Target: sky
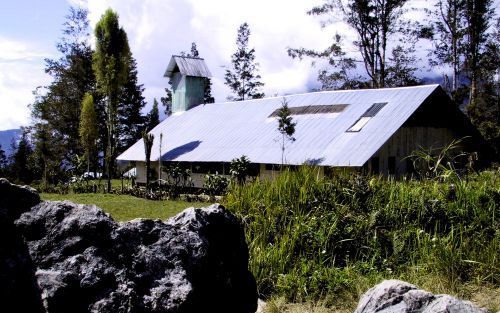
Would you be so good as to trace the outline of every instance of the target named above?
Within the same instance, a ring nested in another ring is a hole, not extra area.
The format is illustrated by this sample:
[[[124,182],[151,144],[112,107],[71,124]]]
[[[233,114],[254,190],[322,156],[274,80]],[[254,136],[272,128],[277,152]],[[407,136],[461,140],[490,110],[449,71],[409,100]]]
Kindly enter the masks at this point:
[[[351,30],[334,16],[334,23],[326,28],[322,28],[320,23],[324,18],[306,15],[307,11],[317,4],[322,4],[322,0],[212,0],[208,1],[192,0],[51,0],[47,1],[31,0],[0,0],[0,131],[30,125],[30,113],[29,104],[34,101],[33,91],[39,86],[50,85],[51,77],[44,72],[45,64],[44,59],[61,57],[55,47],[62,35],[61,30],[70,6],[82,6],[88,9],[91,31],[106,9],[111,8],[118,13],[120,24],[127,33],[132,54],[137,61],[139,83],[144,85],[145,91],[143,95],[148,103],[145,112],[151,108],[154,98],[164,97],[164,88],[168,86],[168,81],[163,75],[171,56],[182,51],[189,52],[192,42],[196,42],[200,54],[205,60],[212,74],[212,93],[216,101],[224,101],[231,91],[223,84],[225,70],[230,67],[230,56],[236,49],[237,28],[246,21],[251,31],[249,46],[255,49],[266,96],[282,95],[306,92],[319,87],[316,79],[319,68],[311,66],[311,60],[294,60],[287,56],[286,49],[304,47],[315,49],[324,49],[330,44],[336,31],[347,36],[346,43],[355,37]],[[418,6],[427,1],[413,0],[413,6]]]

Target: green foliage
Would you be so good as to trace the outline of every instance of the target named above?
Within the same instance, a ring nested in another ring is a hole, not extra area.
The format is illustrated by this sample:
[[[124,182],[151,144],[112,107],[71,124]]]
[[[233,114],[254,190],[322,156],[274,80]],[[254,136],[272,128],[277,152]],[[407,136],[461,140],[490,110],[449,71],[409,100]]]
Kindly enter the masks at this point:
[[[231,90],[234,96],[229,96],[228,99],[238,101],[248,99],[256,99],[264,97],[264,93],[259,90],[265,85],[260,81],[261,77],[258,73],[258,63],[255,62],[255,48],[249,49],[248,44],[250,33],[249,25],[246,22],[239,26],[236,44],[237,44],[237,51],[231,56],[232,70],[226,70],[225,77],[225,83]]]
[[[324,89],[335,87],[340,88],[357,88],[369,86],[375,88],[413,84],[417,81],[413,75],[416,69],[413,64],[416,60],[410,55],[414,52],[415,40],[409,40],[413,37],[410,25],[403,20],[404,6],[409,0],[356,1],[325,0],[324,3],[313,8],[307,14],[312,15],[327,16],[326,21],[321,22],[323,26],[338,20],[340,16],[357,35],[357,39],[351,43],[357,47],[361,57],[362,62],[347,56],[341,43],[341,36],[336,33],[333,44],[322,52],[304,48],[288,49],[289,56],[301,58],[305,56],[328,60],[328,64],[336,70],[332,73],[327,70],[321,70],[319,77]],[[367,78],[354,75],[357,62],[363,63]],[[391,72],[403,70],[405,74]],[[392,60],[388,59],[392,51]],[[399,45],[394,44],[399,40]],[[389,60],[393,66],[389,66]]]
[[[444,183],[434,180],[405,180],[401,181],[341,172],[330,178],[322,177],[318,169],[303,167],[297,171],[284,171],[273,181],[258,181],[242,186],[234,186],[225,199],[225,205],[242,219],[250,252],[250,268],[257,280],[259,292],[262,296],[283,296],[289,301],[298,301],[324,299],[336,304],[347,298],[355,298],[368,287],[381,279],[397,278],[420,284],[433,277],[453,291],[470,282],[500,285],[500,270],[498,266],[500,241],[500,178],[499,171],[471,174],[465,179]]]
[[[180,194],[183,190],[192,186],[191,176],[191,172],[188,168],[184,167],[179,163],[173,163],[168,166],[163,166],[163,171],[167,174],[165,182],[167,188],[167,192],[170,198],[176,199]]]
[[[453,181],[460,178],[463,171],[457,168],[460,164],[464,165],[466,159],[467,163],[467,170],[472,170],[477,157],[477,153],[467,153],[461,151],[461,143],[468,138],[463,138],[458,140],[454,140],[446,146],[441,148],[431,148],[425,149],[421,147],[410,154],[407,158],[413,162],[413,167],[417,173],[421,178],[432,179],[436,178],[442,181]]]
[[[98,122],[93,99],[92,94],[86,93],[83,99],[81,113],[79,134],[81,143],[84,148],[87,161],[87,172],[89,172],[90,164],[90,159],[93,152],[96,146],[96,141],[98,137]]]
[[[170,88],[165,88],[165,95],[164,97],[160,97],[160,100],[165,109],[165,111],[164,112],[167,117],[171,115],[172,111],[172,90],[171,92]]]
[[[110,105],[116,105],[116,97],[120,88],[124,84],[127,79],[127,71],[130,60],[130,51],[127,36],[123,28],[119,26],[118,16],[113,10],[107,9],[95,27],[96,49],[93,55],[93,67],[96,77],[98,85],[100,91],[109,98]]]
[[[142,84],[138,84],[137,69],[137,65],[135,60],[132,56],[129,61],[127,80],[120,92],[118,101],[117,116],[117,152],[120,153],[127,149],[141,138],[144,127],[145,129],[146,117],[142,115],[141,110],[145,107],[146,103],[142,93],[144,92],[144,88]]]
[[[119,93],[121,89],[126,83],[131,56],[126,33],[119,25],[118,19],[118,15],[109,8],[103,15],[97,24],[95,28],[96,47],[93,54],[92,67],[95,73],[98,89],[106,99],[106,104],[105,108],[106,118],[107,142],[106,149],[106,171],[108,182],[108,191],[111,191],[111,178],[113,174],[116,155],[117,120],[117,108]]]
[[[289,56],[293,58],[298,58],[301,60],[305,57],[310,57],[316,60],[324,60],[328,63],[329,67],[320,69],[318,73],[318,80],[321,84],[321,90],[348,89],[355,89],[367,87],[360,76],[353,74],[356,68],[356,61],[353,57],[348,57],[343,47],[342,37],[338,34],[335,34],[333,43],[323,51],[318,51],[305,48],[288,48],[287,51]],[[313,60],[312,67],[315,64]]]
[[[154,99],[153,106],[151,110],[148,114],[146,118],[146,127],[145,131],[148,132],[150,131],[159,124],[159,115],[158,102],[155,97]]]
[[[30,184],[33,180],[35,175],[34,170],[36,169],[36,165],[33,153],[33,147],[29,141],[28,134],[24,129],[23,133],[19,142],[17,145],[13,145],[13,155],[11,156],[12,160],[10,166],[9,177],[17,183]]]
[[[468,105],[467,112],[472,122],[478,129],[486,140],[494,150],[495,154],[493,158],[497,162],[500,158],[500,91],[497,74],[500,70],[500,18],[497,18],[495,30],[483,48],[484,51],[480,60],[480,64],[478,68],[481,81],[475,100]]]
[[[75,155],[81,155],[83,151],[79,139],[80,110],[84,93],[93,93],[95,88],[95,78],[92,68],[92,50],[88,42],[88,28],[87,11],[81,8],[70,8],[62,29],[63,36],[57,46],[57,50],[61,53],[61,57],[57,59],[46,59],[45,72],[49,74],[53,80],[48,86],[39,87],[34,91],[35,101],[30,106],[34,125],[32,126],[33,142],[37,155],[50,161],[43,164],[44,171],[54,181],[61,180],[67,171],[72,169],[74,165],[72,162]],[[45,151],[38,150],[43,147]]]
[[[296,124],[291,116],[291,112],[290,112],[286,98],[283,98],[282,105],[277,114],[278,128],[279,133],[282,135],[281,145],[282,155],[282,165],[284,164],[284,160],[285,146],[286,141],[290,141],[292,142],[296,140],[293,136],[295,132],[295,128]]]
[[[210,196],[220,195],[224,195],[226,192],[229,185],[229,180],[226,176],[218,174],[207,174],[206,173],[203,187],[207,192]]]
[[[250,162],[249,158],[244,155],[239,158],[232,159],[231,163],[230,164],[230,174],[234,180],[235,179],[240,184],[244,184],[249,174],[249,170]]]

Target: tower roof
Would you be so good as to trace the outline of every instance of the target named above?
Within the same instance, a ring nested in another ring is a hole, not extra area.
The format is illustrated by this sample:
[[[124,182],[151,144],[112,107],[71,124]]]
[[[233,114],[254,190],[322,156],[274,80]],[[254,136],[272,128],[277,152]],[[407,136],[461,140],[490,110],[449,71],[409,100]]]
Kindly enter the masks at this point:
[[[198,77],[204,77],[208,78],[212,76],[203,58],[173,55],[171,58],[164,75],[164,77],[171,77],[177,68],[182,75]]]

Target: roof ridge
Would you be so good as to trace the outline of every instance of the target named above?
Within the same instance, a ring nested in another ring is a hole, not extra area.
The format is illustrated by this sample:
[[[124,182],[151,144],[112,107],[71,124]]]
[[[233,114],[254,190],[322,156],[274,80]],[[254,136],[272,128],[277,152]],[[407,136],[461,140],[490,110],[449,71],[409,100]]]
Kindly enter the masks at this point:
[[[314,94],[335,93],[355,92],[376,91],[398,90],[403,89],[429,88],[432,87],[436,88],[441,84],[426,84],[428,85],[409,86],[399,87],[377,88],[356,89],[336,90],[324,90],[308,92],[299,93],[295,94],[281,95],[256,99],[249,99],[233,101],[225,101],[210,103],[211,104],[223,104],[244,102],[253,101],[260,101],[266,99],[266,100],[275,99],[279,99],[296,96],[302,96]]]
[[[198,57],[189,56],[185,55],[186,56],[180,55],[172,55],[172,57],[174,57],[187,58],[200,60],[204,60],[204,58]]]

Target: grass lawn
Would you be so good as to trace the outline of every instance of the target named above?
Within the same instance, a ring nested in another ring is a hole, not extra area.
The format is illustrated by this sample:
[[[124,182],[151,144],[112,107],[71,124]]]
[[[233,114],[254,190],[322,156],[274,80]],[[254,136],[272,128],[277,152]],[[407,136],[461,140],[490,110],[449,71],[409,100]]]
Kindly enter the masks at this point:
[[[137,218],[164,219],[171,217],[189,207],[202,207],[210,205],[210,203],[189,202],[164,200],[162,201],[156,201],[148,200],[127,195],[103,194],[68,194],[64,195],[56,194],[41,193],[42,200],[59,201],[68,200],[76,203],[85,204],[94,204],[108,213],[117,221],[128,221]]]

